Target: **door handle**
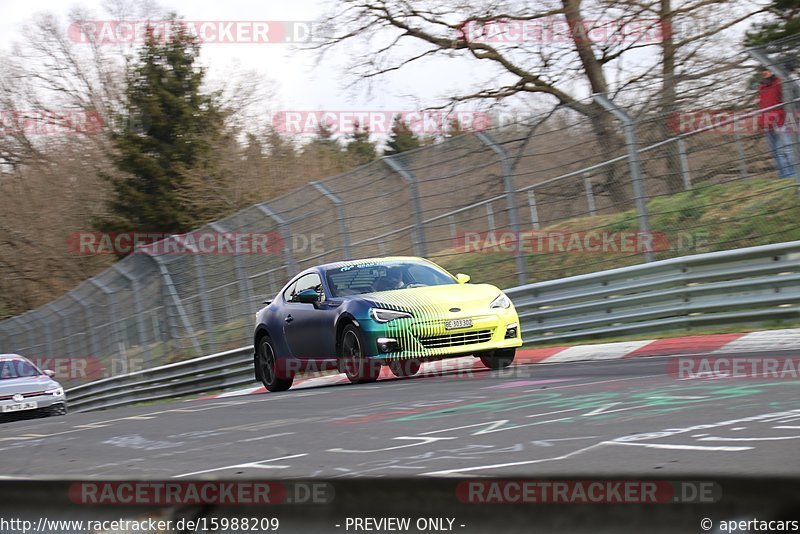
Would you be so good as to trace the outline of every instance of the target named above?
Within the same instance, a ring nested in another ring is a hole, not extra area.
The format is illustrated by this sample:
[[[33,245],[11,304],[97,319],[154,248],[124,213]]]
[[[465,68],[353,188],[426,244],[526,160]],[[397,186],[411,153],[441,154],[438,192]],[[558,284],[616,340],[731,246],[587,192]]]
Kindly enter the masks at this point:
[[[286,324],[287,323],[291,323],[293,320],[293,319],[292,315],[287,315],[285,319]]]

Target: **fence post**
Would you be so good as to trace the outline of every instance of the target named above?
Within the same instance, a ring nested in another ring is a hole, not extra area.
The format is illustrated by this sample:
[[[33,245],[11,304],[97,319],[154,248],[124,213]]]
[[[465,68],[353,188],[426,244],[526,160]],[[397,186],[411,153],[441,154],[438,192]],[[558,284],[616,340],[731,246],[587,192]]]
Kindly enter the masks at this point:
[[[36,340],[35,332],[33,328],[30,324],[30,321],[22,320],[21,323],[27,334],[29,349],[31,352],[36,345],[37,345]]]
[[[106,295],[107,304],[109,308],[109,312],[114,341],[118,354],[117,358],[120,370],[125,370],[127,362],[125,351],[126,347],[122,337],[121,327],[120,326],[115,293],[111,290],[103,283],[96,278],[92,278],[88,281]],[[111,372],[115,369],[112,367]],[[109,375],[113,374],[109,371]]]
[[[84,309],[84,313],[88,330],[92,356],[96,357],[99,353],[98,341],[97,340],[94,316],[89,305],[87,305],[85,299],[77,295],[76,292],[70,292],[66,294],[76,302]],[[89,356],[84,354],[78,356]]]
[[[10,344],[12,340],[10,335],[8,334],[7,325],[8,320],[3,320],[5,321],[0,322],[0,330],[2,330],[4,334],[3,336],[4,344],[0,348],[0,353],[11,353],[17,349],[13,348]],[[8,346],[4,345],[9,342]]]
[[[590,216],[596,216],[597,214],[595,200],[593,192],[593,188],[591,178],[588,173],[583,173],[583,178],[584,186],[587,198],[587,203],[589,211]]]
[[[51,355],[55,355],[52,335],[52,331],[49,324],[43,319],[38,316],[40,315],[36,313],[42,308],[31,311],[31,316],[33,320],[38,322],[40,328],[40,332],[45,336],[45,343],[47,354]]]
[[[17,322],[17,317],[13,317],[0,323],[0,327],[4,331],[6,342],[12,348],[7,350],[0,349],[0,354],[7,352],[21,352],[22,345],[15,339],[19,332],[18,328],[13,331],[16,333],[11,333],[11,323]]]
[[[794,133],[792,143],[792,163],[793,171],[798,187],[798,194],[800,194],[800,131],[797,119],[797,109],[792,88],[798,89],[796,84],[792,78],[785,70],[768,56],[759,50],[753,49],[746,49],[747,53],[763,66],[768,68],[781,80],[782,98],[790,124],[788,125],[790,130]]]
[[[139,280],[121,267],[118,262],[111,267],[129,281],[134,300],[134,312],[136,316],[137,333],[139,338],[139,342],[144,355],[147,357],[148,361],[152,360],[152,354],[147,340],[145,320],[143,306],[141,300],[141,294]]]
[[[174,307],[182,324],[184,332],[190,339],[192,345],[198,355],[203,353],[193,329],[192,324],[187,315],[174,284],[171,274],[167,266],[166,262],[161,256],[153,254],[146,248],[142,248],[141,251],[155,262],[158,267],[169,300],[171,300]],[[175,237],[169,237],[166,239],[175,239]]]
[[[206,330],[206,338],[212,351],[216,351],[216,343],[213,326],[213,321],[208,300],[208,295],[205,280],[204,263],[201,254],[196,252],[194,255],[194,260],[195,274],[197,278],[197,289],[200,301],[203,318],[203,323]]]
[[[745,152],[742,143],[741,134],[738,132],[734,132],[734,137],[739,163],[739,169],[740,175],[742,179],[747,179],[749,174],[748,172]]]
[[[421,205],[415,176],[398,161],[396,160],[396,156],[385,156],[381,158],[390,168],[401,176],[406,182],[408,186],[411,198],[415,221],[415,241],[414,246],[415,254],[422,257],[427,257],[427,251]]]
[[[622,122],[629,156],[629,165],[639,223],[639,231],[645,235],[650,235],[649,219],[647,210],[646,199],[642,177],[637,144],[634,121],[627,112],[617,106],[603,94],[597,93],[592,96],[599,104]],[[650,262],[654,260],[653,251],[649,249],[644,252],[645,261]]]
[[[284,251],[287,267],[289,277],[293,276],[297,271],[292,252],[292,241],[287,221],[286,221],[266,205],[262,203],[256,206],[259,210],[273,220],[277,224],[282,237],[284,241]],[[213,223],[212,225],[219,223]]]
[[[687,191],[692,189],[690,173],[688,162],[688,158],[685,143],[683,138],[679,138],[677,142],[680,163],[682,176],[684,185],[684,189]]]
[[[540,225],[537,206],[535,198],[535,194],[534,189],[529,189],[527,192],[528,201],[529,205],[531,221],[533,229],[538,230],[540,229]]]
[[[489,232],[494,233],[496,230],[496,226],[493,209],[491,203],[487,203],[486,206],[487,224]]]
[[[515,251],[516,264],[518,280],[519,285],[525,285],[527,281],[525,262],[522,244],[520,241],[520,227],[518,215],[513,181],[511,161],[506,150],[501,146],[490,136],[484,132],[476,132],[475,135],[478,139],[496,153],[500,159],[503,177],[505,192],[509,214],[509,221],[511,228],[514,233],[516,242]]]
[[[321,183],[319,182],[311,182],[311,185],[321,193],[335,205],[340,228],[340,236],[344,257],[344,259],[352,259],[350,248],[349,232],[348,225],[345,214],[343,202],[340,198]]]
[[[74,355],[72,344],[72,337],[69,332],[71,332],[69,322],[59,309],[55,306],[54,301],[44,305],[59,318],[62,336],[66,341],[66,348],[67,354],[58,354],[61,356]]]

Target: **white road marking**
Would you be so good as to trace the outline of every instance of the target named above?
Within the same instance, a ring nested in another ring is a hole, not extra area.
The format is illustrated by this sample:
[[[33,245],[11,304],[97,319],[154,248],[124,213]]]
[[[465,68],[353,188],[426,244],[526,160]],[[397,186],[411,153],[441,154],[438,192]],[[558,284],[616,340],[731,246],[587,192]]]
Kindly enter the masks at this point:
[[[487,465],[483,466],[477,466],[423,473],[422,476],[458,476],[462,473],[476,471],[524,465],[528,465],[546,462],[562,460],[578,455],[593,449],[601,447],[604,443],[598,443],[560,456],[500,464]]]
[[[588,436],[584,437],[558,438],[545,440],[533,441],[529,443],[539,446],[548,447],[552,446],[552,442],[570,441],[575,440],[596,439],[600,436]]]
[[[339,448],[327,449],[327,452],[350,453],[357,453],[355,454],[368,453],[381,452],[417,446],[424,445],[440,441],[458,439],[454,437],[432,437],[410,436],[393,437],[392,439],[399,440],[419,440],[419,442],[410,444],[371,450],[350,450]]]
[[[757,437],[741,438],[709,436],[707,437],[699,438],[699,441],[734,441],[741,442],[764,441],[778,441],[796,439],[800,439],[800,436],[791,436],[769,437]]]
[[[286,432],[282,433],[274,434],[270,435],[262,436],[251,438],[237,440],[237,442],[250,442],[273,438],[278,437],[295,434],[295,432]]]
[[[694,445],[672,444],[641,443],[635,442],[613,442],[605,442],[611,445],[636,446],[658,449],[679,450],[710,451],[723,451],[732,452],[750,450],[755,448],[743,446],[738,447],[732,446],[700,446]]]
[[[302,453],[256,462],[238,464],[216,468],[182,474],[173,476],[173,478],[180,478],[194,476],[196,475],[232,469],[250,468],[271,469],[284,469],[292,466],[286,465],[262,465],[271,462],[296,458],[307,456],[307,453]]]
[[[683,428],[678,428],[638,435],[622,436],[613,440],[597,443],[560,456],[506,463],[467,467],[423,473],[422,476],[459,476],[463,473],[496,469],[564,460],[607,445],[625,445],[630,443],[662,438],[690,432],[702,429],[736,425],[745,422],[752,422],[756,421],[767,422],[771,419],[780,419],[792,415],[797,414],[800,410],[790,410],[759,415],[709,424]],[[698,450],[718,451],[731,450],[718,447],[706,447]],[[747,450],[753,447],[745,447],[738,450]],[[656,445],[651,443],[645,443],[641,445]],[[688,445],[684,447],[694,447]]]

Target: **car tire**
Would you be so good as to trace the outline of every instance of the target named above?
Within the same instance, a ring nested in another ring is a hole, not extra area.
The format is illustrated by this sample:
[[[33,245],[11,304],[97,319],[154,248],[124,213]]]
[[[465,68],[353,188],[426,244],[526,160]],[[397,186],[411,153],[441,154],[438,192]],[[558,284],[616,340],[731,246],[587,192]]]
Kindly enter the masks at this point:
[[[259,339],[256,356],[256,378],[261,381],[265,388],[271,392],[279,392],[288,390],[292,385],[294,376],[282,377],[279,376],[278,363],[273,344],[271,340],[268,336],[264,336]]]
[[[509,349],[497,349],[497,350],[480,354],[479,357],[483,365],[489,369],[496,370],[507,368],[514,361],[516,350],[514,347]]]
[[[49,412],[49,416],[62,416],[67,414],[68,410],[65,404],[57,404],[50,407]]]
[[[393,375],[399,378],[402,377],[407,377],[416,375],[419,371],[422,365],[420,361],[412,359],[410,360],[393,361],[389,363],[389,368]]]
[[[364,349],[365,345],[358,329],[353,324],[348,324],[342,332],[339,342],[339,367],[345,374],[350,382],[356,384],[373,382],[377,380],[380,374],[381,364],[367,357]]]

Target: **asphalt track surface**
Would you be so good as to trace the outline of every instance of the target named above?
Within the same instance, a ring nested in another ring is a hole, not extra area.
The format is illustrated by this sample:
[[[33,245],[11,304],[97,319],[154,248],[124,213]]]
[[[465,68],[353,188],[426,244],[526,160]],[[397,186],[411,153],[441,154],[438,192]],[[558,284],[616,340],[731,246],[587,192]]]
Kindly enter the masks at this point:
[[[756,378],[679,379],[668,356],[611,361],[516,365],[504,371],[453,372],[437,376],[384,380],[368,385],[339,385],[217,399],[182,401],[2,424],[0,428],[1,478],[76,479],[172,479],[425,477],[624,476],[799,476],[797,453],[800,440],[800,381]],[[766,354],[736,354],[740,357],[760,357]],[[769,353],[773,356],[793,356],[797,354]]]

